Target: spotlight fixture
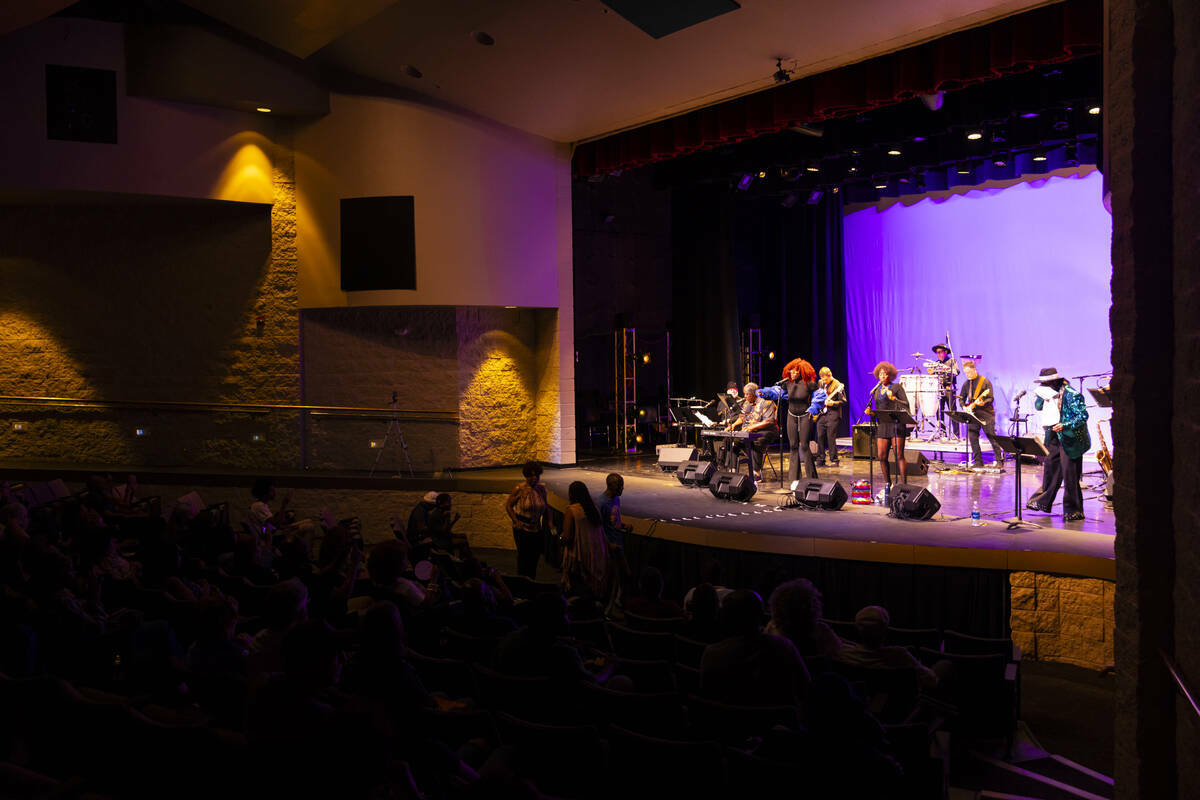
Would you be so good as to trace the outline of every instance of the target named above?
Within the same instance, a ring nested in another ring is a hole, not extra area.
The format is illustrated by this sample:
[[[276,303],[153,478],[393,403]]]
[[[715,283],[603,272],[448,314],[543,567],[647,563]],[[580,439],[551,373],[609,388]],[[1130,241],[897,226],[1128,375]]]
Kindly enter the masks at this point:
[[[262,106],[258,106],[255,110],[261,113],[271,113],[272,111],[271,107]]]
[[[642,360],[644,364],[649,364],[651,361],[651,356],[649,352],[642,354]],[[642,413],[644,416],[644,411]]]
[[[768,354],[768,360],[774,360],[776,355],[774,351],[769,351]]]
[[[791,77],[791,71],[783,68],[782,65],[782,58],[777,58],[776,64],[777,68],[776,72],[772,76],[773,80],[776,84],[780,84],[789,82]]]
[[[956,170],[957,174],[962,175],[969,175],[972,171],[969,165],[964,163],[957,164]]]
[[[967,133],[966,137],[968,140],[975,141],[982,139],[983,133],[979,131],[971,131]]]
[[[1037,150],[1034,154],[1031,161],[1038,162],[1043,162],[1047,161],[1047,156],[1044,150]]]
[[[820,168],[816,162],[809,162],[806,167],[806,171],[813,173],[819,172]]]
[[[645,409],[639,409],[638,415],[641,417],[645,417],[646,415]]]
[[[823,197],[823,191],[819,189],[813,189],[810,193],[807,199],[807,204],[812,205],[817,205]]]
[[[635,442],[639,444],[643,442],[643,435],[638,433],[635,437]]]
[[[764,170],[758,172],[758,178],[761,179],[765,179],[767,176],[767,172]]]
[[[1088,108],[1088,114],[1095,116],[1101,113],[1101,106],[1093,106]]]

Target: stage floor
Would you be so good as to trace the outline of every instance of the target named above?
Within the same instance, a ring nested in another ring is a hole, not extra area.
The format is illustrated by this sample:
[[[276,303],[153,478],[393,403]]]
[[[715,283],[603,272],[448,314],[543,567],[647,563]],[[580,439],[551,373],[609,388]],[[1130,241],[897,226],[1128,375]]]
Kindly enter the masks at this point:
[[[937,517],[927,521],[891,519],[881,506],[857,506],[848,502],[839,512],[780,507],[791,498],[787,493],[776,494],[781,482],[769,471],[757,494],[746,504],[715,499],[707,489],[688,488],[657,467],[655,456],[581,458],[576,468],[546,471],[544,479],[557,496],[566,497],[568,483],[582,479],[596,496],[603,491],[605,474],[619,471],[627,480],[622,513],[636,520],[634,532],[719,547],[864,560],[1030,570],[1114,579],[1115,518],[1111,509],[1097,490],[1085,490],[1085,520],[1068,523],[1062,517],[1061,493],[1051,515],[1021,509],[1027,525],[1011,531],[1003,521],[1014,516],[1015,477],[1011,463],[1002,474],[978,474],[930,471],[927,476],[911,476],[909,482],[927,487],[943,505]],[[839,480],[849,493],[852,481],[868,477],[869,463],[843,455],[839,468],[819,469],[820,477]],[[1022,495],[1026,498],[1040,482],[1040,468],[1026,465],[1022,473]],[[978,501],[984,525],[974,528],[970,521],[971,506]],[[1098,483],[1103,476],[1085,474],[1085,485]],[[874,475],[876,490],[883,486],[877,463]]]

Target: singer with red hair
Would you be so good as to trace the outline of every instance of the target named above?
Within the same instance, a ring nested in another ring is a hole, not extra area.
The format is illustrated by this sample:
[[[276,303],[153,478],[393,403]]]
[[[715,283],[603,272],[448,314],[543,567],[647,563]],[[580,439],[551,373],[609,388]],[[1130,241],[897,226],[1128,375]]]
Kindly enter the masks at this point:
[[[817,374],[812,364],[801,358],[796,358],[786,364],[782,371],[782,385],[788,399],[787,408],[787,433],[789,445],[789,463],[788,478],[794,490],[798,478],[800,458],[804,460],[806,476],[812,480],[818,477],[813,454],[809,444],[814,428],[814,414],[819,414],[823,401],[818,395]]]

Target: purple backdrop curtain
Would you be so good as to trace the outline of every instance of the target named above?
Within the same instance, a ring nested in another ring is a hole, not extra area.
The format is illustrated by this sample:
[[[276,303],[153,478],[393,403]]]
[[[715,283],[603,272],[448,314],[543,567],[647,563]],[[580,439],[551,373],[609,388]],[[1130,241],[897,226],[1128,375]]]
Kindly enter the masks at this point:
[[[910,353],[930,354],[932,345],[943,341],[948,330],[956,354],[983,354],[979,371],[991,379],[997,394],[998,428],[1005,428],[1014,394],[1027,386],[1042,367],[1053,366],[1068,377],[1111,370],[1111,336],[1108,323],[1111,300],[1111,218],[1102,204],[1102,175],[1095,170],[1086,176],[1056,177],[1020,183],[1001,189],[974,190],[941,200],[925,199],[909,207],[898,203],[880,212],[871,207],[845,216],[846,326],[852,413],[856,418],[874,381],[869,374],[877,360],[890,360],[903,370],[915,363]],[[1026,395],[1021,407],[1031,410],[1033,395]]]

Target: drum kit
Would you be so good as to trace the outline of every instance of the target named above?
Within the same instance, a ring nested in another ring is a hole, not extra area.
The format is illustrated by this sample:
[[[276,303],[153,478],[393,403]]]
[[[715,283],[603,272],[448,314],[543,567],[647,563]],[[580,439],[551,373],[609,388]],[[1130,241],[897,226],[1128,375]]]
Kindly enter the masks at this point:
[[[940,398],[944,392],[952,393],[954,377],[951,364],[934,358],[924,358],[925,353],[915,352],[910,354],[915,363],[906,374],[899,375],[898,380],[905,390],[908,400],[910,414],[920,423],[912,438],[930,440],[941,438],[948,441],[957,441],[956,425],[947,426],[937,420]],[[983,355],[972,354],[961,356],[978,361]]]

